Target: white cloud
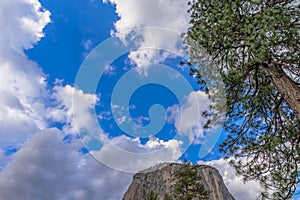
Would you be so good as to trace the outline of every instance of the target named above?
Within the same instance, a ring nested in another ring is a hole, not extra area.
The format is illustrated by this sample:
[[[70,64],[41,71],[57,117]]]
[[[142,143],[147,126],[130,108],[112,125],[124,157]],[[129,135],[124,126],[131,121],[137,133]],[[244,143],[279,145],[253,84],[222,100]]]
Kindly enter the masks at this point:
[[[104,69],[104,74],[108,75],[109,76],[115,75],[116,74],[116,70],[113,66],[109,65],[106,65]]]
[[[39,129],[46,128],[46,123],[44,115],[45,111],[45,106],[47,99],[47,95],[46,84],[44,80],[44,76],[36,66],[28,60],[24,60],[16,56],[14,61],[8,61],[4,63],[0,63],[0,74],[4,74],[0,78],[0,94],[1,92],[0,101],[0,147],[17,144],[23,141],[32,133]],[[20,68],[21,65],[24,68]]]
[[[179,158],[182,154],[180,148],[181,142],[176,140],[163,141],[153,137],[152,136],[146,144],[142,145],[139,139],[134,139],[124,136],[120,136],[114,138],[109,141],[102,147],[100,151],[96,151],[92,152],[92,155],[103,163],[110,167],[120,171],[135,173],[141,170],[162,162],[173,162]]]
[[[113,200],[121,198],[132,178],[130,174],[122,173],[106,167],[102,164],[98,162],[88,154],[84,155],[77,151],[82,146],[78,140],[71,143],[63,143],[63,134],[56,129],[48,129],[35,134],[32,138],[20,151],[13,155],[13,159],[6,169],[0,172],[0,199],[4,199],[17,200],[17,199],[30,200],[42,199],[47,200],[59,199],[64,200],[75,199],[73,200],[98,199]]]
[[[120,124],[124,123],[126,120],[126,116],[123,116],[117,119],[117,123]]]
[[[113,200],[121,198],[132,178],[130,174],[125,174],[109,168],[98,162],[88,154],[84,155],[78,151],[81,146],[81,142],[77,140],[67,143],[62,142],[64,133],[76,132],[80,129],[84,128],[102,133],[97,124],[94,123],[91,112],[98,99],[95,95],[87,94],[68,85],[64,86],[58,84],[53,88],[49,90],[46,80],[46,76],[37,64],[27,59],[23,52],[24,49],[32,48],[43,36],[43,29],[50,21],[50,12],[42,8],[38,0],[0,1],[0,94],[0,167],[7,162],[8,158],[1,149],[8,146],[23,146],[18,152],[10,156],[10,162],[0,173],[0,199],[22,199],[26,200],[43,199],[79,200],[92,199],[98,199]],[[131,0],[127,1],[111,0],[117,6],[117,12],[121,18],[116,24],[117,34],[121,39],[132,34],[126,31],[136,27],[146,27],[150,26],[168,28],[181,32],[186,28],[186,1],[159,0],[153,1],[145,1]],[[113,139],[104,145],[100,152],[103,157],[117,166],[121,166],[128,171],[136,171],[150,166],[159,162],[174,161],[181,155],[180,142],[176,140],[164,141],[152,137],[144,146],[137,140],[122,136]],[[133,33],[143,35],[143,40],[139,43],[140,48],[151,45],[156,48],[169,49],[178,52],[176,44],[179,38],[165,34],[144,31]],[[197,124],[199,119],[195,119],[196,114],[192,118],[185,115],[189,112],[195,111],[196,102],[189,96],[181,116],[174,114],[176,129],[190,133],[195,126],[199,137],[203,134]],[[168,54],[162,55],[154,51],[144,52],[131,52],[130,58],[140,66],[166,58]],[[49,118],[57,122],[61,122],[65,124],[63,132],[56,129],[47,129],[49,125]],[[111,148],[112,144],[135,154],[131,157],[123,157],[118,150]],[[180,117],[190,122],[180,124]],[[138,159],[134,159],[138,152],[143,154]],[[229,182],[230,175],[227,181],[235,188],[234,182]],[[75,97],[76,107],[72,101],[72,96]],[[141,63],[144,58],[147,63]],[[77,120],[73,121],[75,115]],[[200,98],[204,97],[198,94]]]
[[[42,8],[38,0],[16,0],[14,1],[0,1],[0,26],[1,30],[0,41],[0,109],[0,150],[9,147],[21,147],[27,140],[33,136],[35,132],[49,127],[52,122],[60,122],[66,124],[63,126],[65,133],[78,133],[80,129],[87,128],[91,131],[97,130],[97,134],[101,131],[95,121],[96,116],[91,115],[91,111],[94,107],[98,100],[95,95],[86,94],[68,85],[62,86],[59,80],[54,88],[50,88],[47,84],[47,75],[44,74],[37,64],[29,60],[23,53],[24,49],[30,48],[43,37],[43,29],[50,21],[50,12]]]
[[[0,150],[0,173],[4,167],[7,163],[8,162],[8,158],[9,157],[5,156],[5,152],[2,150]]]
[[[179,134],[183,134],[189,136],[190,141],[202,139],[204,137],[203,132],[203,126],[206,120],[202,116],[202,112],[208,109],[210,104],[208,97],[204,92],[200,91],[195,91],[197,92],[192,92],[188,95],[184,104],[180,106],[176,105],[168,108],[168,122],[173,123],[176,129]]]
[[[49,108],[48,114],[48,118],[52,118],[53,121],[60,122],[65,124],[64,128],[64,132],[68,133],[72,133],[79,134],[81,129],[87,129],[93,132],[98,132],[102,133],[102,131],[99,127],[97,121],[97,116],[93,115],[93,111],[99,99],[95,94],[89,94],[83,93],[83,91],[75,88],[69,85],[63,86],[57,85],[53,88],[53,92],[50,97],[55,100],[53,108]]]
[[[0,1],[0,28],[1,32],[0,39],[0,94],[0,148],[10,145],[18,145],[23,142],[37,130],[44,128],[48,125],[44,117],[46,103],[48,94],[46,81],[46,77],[38,67],[37,64],[27,59],[23,52],[24,49],[30,48],[43,37],[43,29],[50,21],[50,12],[42,8],[38,0],[17,0],[13,1]]]
[[[133,117],[134,122],[139,126],[141,127],[150,122],[150,118],[148,117],[143,116],[139,116],[134,118]]]
[[[27,49],[30,48],[44,36],[43,32],[43,28],[50,22],[50,12],[42,8],[40,2],[37,0],[16,0],[12,1],[0,1],[0,28],[1,32],[0,43],[0,55],[4,54],[8,56],[11,51],[14,51],[19,53],[23,53],[23,49]]]
[[[180,40],[180,35],[188,29],[189,16],[187,12],[188,8],[187,1],[183,0],[154,0],[150,1],[144,0],[129,0],[125,1],[121,0],[103,0],[103,2],[110,2],[116,6],[116,12],[120,18],[115,24],[115,28],[116,30],[115,35],[120,38],[123,42],[134,41],[138,47],[137,51],[133,51],[129,54],[129,58],[137,65],[137,69],[142,73],[146,73],[147,65],[154,63],[159,63],[171,55],[169,52],[164,52],[156,51],[153,49],[164,50],[168,50],[181,55],[181,49],[177,47]],[[144,28],[155,27],[155,29],[137,29],[140,28]]]
[[[103,111],[98,114],[98,118],[101,120],[106,120],[107,121],[112,119],[113,117],[112,118],[112,113],[109,111]]]
[[[220,173],[223,178],[224,182],[228,189],[235,198],[235,199],[240,200],[240,199],[245,200],[250,200],[257,199],[257,198],[260,194],[262,189],[258,183],[254,181],[252,181],[244,183],[241,176],[237,176],[235,171],[234,168],[229,165],[228,161],[227,161],[222,158],[220,159],[207,162],[199,162],[199,164],[205,164],[210,165],[218,169]]]
[[[63,142],[63,133],[55,129],[47,129],[50,125],[49,118],[57,122],[65,123],[64,132],[75,132],[82,128],[96,129],[95,124],[88,121],[93,117],[90,111],[98,100],[95,95],[86,94],[68,85],[64,86],[58,84],[52,89],[47,85],[46,76],[37,64],[27,59],[24,50],[33,47],[43,36],[42,30],[50,20],[50,12],[42,8],[38,0],[0,1],[0,27],[1,31],[0,40],[0,147],[0,199],[63,199],[83,200],[88,199],[120,199],[131,179],[131,175],[118,172],[102,165],[89,155],[83,155],[78,152],[81,142],[75,141],[68,143]],[[18,152],[9,156],[4,154],[6,147],[21,147]],[[72,100],[77,102],[77,106],[73,107]],[[75,122],[73,116],[77,117]]]
[[[82,45],[86,51],[89,51],[91,47],[92,43],[92,42],[89,38],[88,40],[84,40],[82,41]]]

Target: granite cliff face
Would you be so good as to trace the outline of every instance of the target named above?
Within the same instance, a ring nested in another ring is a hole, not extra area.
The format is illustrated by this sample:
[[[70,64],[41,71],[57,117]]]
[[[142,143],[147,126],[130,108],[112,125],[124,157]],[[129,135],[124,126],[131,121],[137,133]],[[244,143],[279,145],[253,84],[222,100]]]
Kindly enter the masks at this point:
[[[163,199],[164,194],[168,194],[172,196],[173,192],[173,186],[176,180],[175,176],[175,172],[180,169],[183,165],[176,163],[164,163],[154,167],[144,170],[134,175],[133,180],[127,191],[124,195],[123,200],[146,200],[147,195],[151,190],[158,194],[158,199],[161,200]],[[233,196],[229,192],[224,183],[222,177],[219,173],[218,170],[210,166],[202,165],[198,165],[197,169],[199,174],[202,178],[202,183],[206,188],[210,195],[210,200],[234,200]]]

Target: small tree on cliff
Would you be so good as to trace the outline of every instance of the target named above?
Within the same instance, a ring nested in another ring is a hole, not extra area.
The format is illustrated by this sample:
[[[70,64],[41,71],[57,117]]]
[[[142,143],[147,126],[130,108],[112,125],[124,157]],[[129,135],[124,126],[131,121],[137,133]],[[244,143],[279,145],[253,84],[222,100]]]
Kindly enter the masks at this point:
[[[172,200],[171,196],[170,196],[167,194],[164,195],[164,200]]]
[[[158,196],[154,191],[150,191],[147,195],[147,200],[158,200]],[[168,194],[164,194],[164,196],[163,200],[172,200],[172,199]]]
[[[157,200],[158,199],[158,195],[153,191],[151,190],[147,195],[147,200]]]
[[[174,195],[176,199],[177,200],[191,200],[196,197],[199,200],[205,200],[209,199],[208,197],[208,193],[205,188],[203,184],[201,182],[201,178],[198,174],[196,165],[193,165],[189,162],[185,162],[183,166],[180,170],[176,172],[175,176],[177,180],[174,186]]]

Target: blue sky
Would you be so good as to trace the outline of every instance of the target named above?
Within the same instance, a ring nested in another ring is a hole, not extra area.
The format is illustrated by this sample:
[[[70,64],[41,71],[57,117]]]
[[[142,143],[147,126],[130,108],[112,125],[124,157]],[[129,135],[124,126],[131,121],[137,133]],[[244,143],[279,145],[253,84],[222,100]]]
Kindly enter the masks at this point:
[[[185,1],[160,0],[150,1],[131,0],[127,1],[113,0],[81,0],[75,1],[25,0],[7,1],[0,2],[0,28],[4,31],[0,38],[0,84],[0,90],[3,95],[0,99],[0,197],[6,199],[119,199],[130,183],[132,173],[160,162],[176,162],[183,159],[188,159],[194,162],[209,164],[218,168],[228,188],[237,199],[250,200],[255,198],[261,189],[255,181],[244,184],[218,152],[218,144],[224,139],[225,134],[220,127],[209,132],[202,129],[205,120],[201,117],[201,112],[208,108],[209,104],[206,94],[201,91],[193,78],[189,76],[189,70],[178,65],[180,61],[187,58],[182,49],[180,35],[188,26],[187,6]],[[166,5],[170,11],[165,12]],[[22,188],[26,183],[27,189]],[[201,147],[203,151],[199,154]]]
[[[44,7],[51,11],[51,22],[45,27],[44,31],[46,35],[35,47],[26,51],[29,59],[38,63],[43,70],[48,75],[47,79],[49,84],[55,84],[55,79],[62,79],[64,84],[74,85],[75,79],[81,64],[89,52],[105,39],[111,37],[111,31],[115,29],[114,24],[119,18],[115,12],[115,6],[108,3],[105,4],[97,2],[81,1],[64,1],[59,3],[48,1],[41,1]],[[158,84],[147,84],[136,91],[131,98],[130,104],[136,108],[131,110],[131,114],[133,118],[143,117],[143,123],[149,123],[148,111],[152,104],[161,104],[166,109],[177,103],[176,98],[169,89]],[[101,83],[104,87],[98,86],[96,93],[100,94],[101,98],[96,108],[96,113],[106,113],[111,112],[111,94],[117,81],[130,69],[136,65],[128,60],[128,53],[115,60],[111,65],[112,72],[101,78]],[[177,70],[188,80],[195,91],[197,91],[198,87],[195,80],[190,77],[188,69],[182,69],[177,66],[181,59],[176,57],[174,58],[166,59],[161,62]],[[108,133],[111,138],[125,133],[117,127],[118,126],[113,119],[100,119],[99,122],[103,130]],[[172,124],[166,123],[163,129],[158,133],[157,137],[168,140],[174,136],[176,129]],[[195,162],[199,159],[197,152],[201,146],[193,144],[183,156]],[[140,142],[145,143],[148,139],[144,138]],[[219,156],[211,154],[208,158]]]

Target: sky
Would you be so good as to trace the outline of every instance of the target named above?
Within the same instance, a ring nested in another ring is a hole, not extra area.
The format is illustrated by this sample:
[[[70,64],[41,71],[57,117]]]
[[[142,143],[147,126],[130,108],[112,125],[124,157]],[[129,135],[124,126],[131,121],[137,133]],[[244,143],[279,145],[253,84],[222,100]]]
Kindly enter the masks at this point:
[[[77,200],[92,199],[120,200],[132,180],[133,173],[162,162],[179,162],[184,159],[197,163],[212,165],[219,170],[229,190],[236,199],[251,200],[259,196],[260,186],[255,182],[244,183],[218,151],[218,145],[227,135],[220,126],[208,131],[202,128],[205,122],[200,112],[206,111],[211,103],[205,93],[200,90],[195,79],[189,76],[189,70],[179,65],[179,61],[188,59],[182,46],[181,35],[188,27],[187,1],[181,0],[127,0],[75,0],[54,1],[46,0],[1,0],[0,5],[0,143],[0,199],[46,199]]]

